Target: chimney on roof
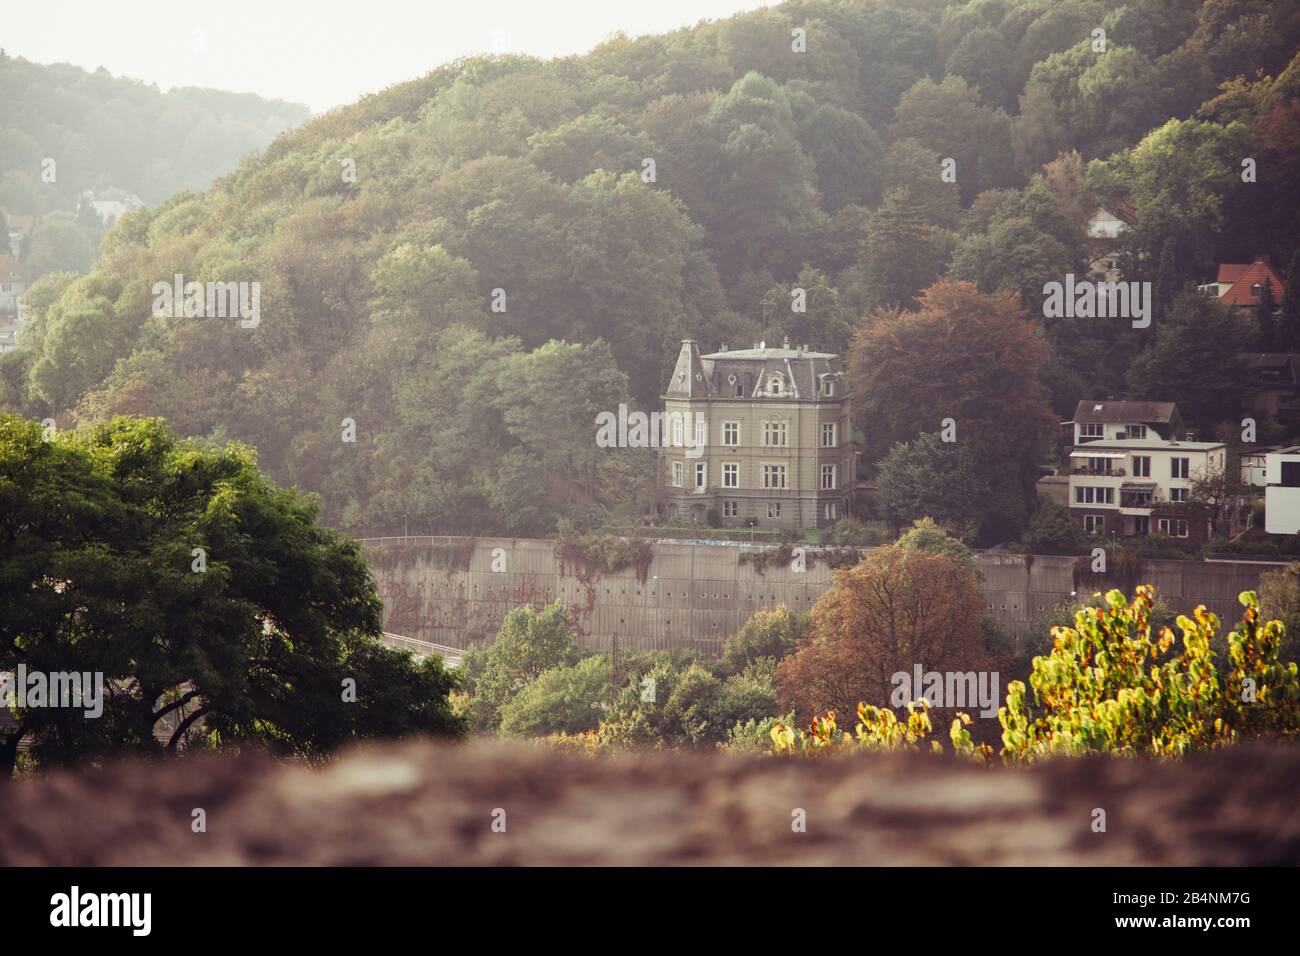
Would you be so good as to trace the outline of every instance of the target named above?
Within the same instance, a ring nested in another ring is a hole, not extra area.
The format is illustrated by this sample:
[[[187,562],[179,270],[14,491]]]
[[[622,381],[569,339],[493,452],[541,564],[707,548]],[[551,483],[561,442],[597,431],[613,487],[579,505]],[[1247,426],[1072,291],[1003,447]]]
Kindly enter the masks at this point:
[[[783,339],[783,343],[782,347],[785,351],[790,349],[790,341],[787,335]]]

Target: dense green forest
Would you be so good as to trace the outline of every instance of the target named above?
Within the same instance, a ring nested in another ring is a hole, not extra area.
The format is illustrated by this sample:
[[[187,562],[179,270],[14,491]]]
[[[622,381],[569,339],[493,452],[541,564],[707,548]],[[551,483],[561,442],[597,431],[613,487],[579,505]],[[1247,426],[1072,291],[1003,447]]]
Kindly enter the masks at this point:
[[[155,205],[181,189],[202,189],[287,129],[306,120],[311,113],[304,105],[213,89],[177,88],[163,93],[154,85],[110,74],[102,67],[93,73],[68,64],[38,64],[0,52],[0,204],[21,214],[37,214],[74,205],[82,190],[124,189]],[[41,179],[41,160],[47,157],[57,158],[57,175],[52,183]]]
[[[36,64],[0,51],[0,206],[10,214],[32,218],[34,225],[21,250],[10,250],[7,236],[0,236],[0,254],[18,251],[28,280],[53,271],[88,272],[103,232],[100,221],[84,207],[78,216],[79,201],[86,190],[100,199],[119,199],[133,194],[151,206],[184,189],[203,189],[289,128],[306,120],[311,112],[302,105],[212,89],[178,88],[163,93],[154,85],[111,75],[102,68],[92,73],[68,64]]]
[[[984,538],[1016,536],[1031,518],[1034,441],[1082,398],[1120,394],[1186,401],[1192,423],[1206,429],[1241,416],[1237,351],[1300,347],[1300,305],[1292,292],[1276,324],[1188,293],[1188,285],[1213,279],[1215,264],[1269,255],[1292,289],[1300,288],[1300,4],[1251,0],[800,0],[657,37],[611,39],[586,55],[547,62],[515,56],[461,60],[292,130],[202,194],[178,192],[157,207],[128,214],[107,236],[93,274],[49,276],[30,291],[21,349],[0,357],[0,407],[69,425],[123,413],[162,415],[183,435],[252,443],[275,478],[322,494],[325,520],[352,531],[549,533],[561,517],[581,524],[636,515],[654,479],[647,456],[595,449],[591,422],[621,401],[654,408],[683,336],[709,348],[783,339],[852,355],[868,464],[893,455],[950,475],[925,432],[938,429],[944,395],[925,394],[935,421],[905,413],[921,397],[869,378],[877,356],[897,347],[914,311],[930,329],[961,328],[962,317],[987,311],[1008,376],[986,393],[962,394],[963,408],[983,409],[992,431],[1024,434],[1011,456],[967,449],[972,501],[990,487],[1025,499],[993,528],[972,515]],[[1145,332],[1120,319],[1048,323],[1042,317],[1042,283],[1089,271],[1085,224],[1100,203],[1131,205],[1136,223],[1121,252],[1125,279],[1154,282],[1157,322]],[[260,282],[260,322],[152,316],[153,285],[179,274],[187,281]],[[947,335],[916,343],[919,388],[927,361],[951,370],[982,363],[980,335]],[[790,310],[792,288],[806,290],[807,312]],[[1255,181],[1242,180],[1242,159],[1254,159]],[[1013,411],[998,411],[1005,390],[1017,396]]]

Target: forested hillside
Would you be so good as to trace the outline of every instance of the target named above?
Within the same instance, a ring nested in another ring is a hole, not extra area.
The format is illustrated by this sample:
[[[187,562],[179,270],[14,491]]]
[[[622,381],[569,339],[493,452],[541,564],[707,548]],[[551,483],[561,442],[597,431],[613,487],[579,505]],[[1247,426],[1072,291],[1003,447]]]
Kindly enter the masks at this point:
[[[93,73],[68,64],[39,64],[0,53],[0,204],[14,212],[31,215],[74,205],[82,190],[123,189],[153,205],[182,189],[202,189],[283,131],[309,118],[305,105],[212,89],[178,88],[163,93],[156,86],[123,77],[114,77],[101,67]],[[43,158],[57,159],[54,181],[41,177]]]
[[[913,309],[934,329],[960,329],[964,316],[990,312],[1006,370],[1014,411],[999,411],[997,391],[961,397],[1003,432],[1038,436],[1081,398],[1115,394],[1189,401],[1202,428],[1239,416],[1231,357],[1239,351],[1300,348],[1300,306],[1285,303],[1294,324],[1267,328],[1184,291],[1213,277],[1214,265],[1268,255],[1295,288],[1300,281],[1300,3],[1263,0],[796,0],[772,9],[643,39],[614,38],[584,56],[546,62],[517,56],[459,61],[304,124],[201,194],[180,192],[157,207],[128,214],[105,239],[100,264],[89,277],[49,276],[30,291],[22,349],[0,357],[0,406],[68,425],[120,413],[161,414],[181,434],[253,443],[275,477],[323,493],[326,518],[352,531],[550,533],[559,517],[591,522],[606,509],[634,515],[651,476],[645,454],[600,452],[593,444],[595,414],[624,402],[654,408],[685,335],[709,349],[783,339],[853,355],[858,376],[902,340],[891,328]],[[1042,283],[1089,271],[1085,224],[1100,203],[1125,203],[1135,219],[1121,255],[1125,278],[1156,284],[1156,324],[1143,332],[1121,319],[1044,323]],[[868,463],[940,426],[941,399],[862,381],[860,414]],[[260,321],[152,316],[153,285],[179,274],[187,281],[260,282]],[[975,455],[980,487],[1027,496],[990,535],[1018,535],[1032,507],[1033,442],[1015,456]],[[933,356],[950,370],[982,362],[978,334],[913,343],[920,389],[933,349],[971,348],[970,356]],[[932,426],[898,409],[922,398],[936,406]],[[791,311],[793,288],[806,291],[807,312]],[[1243,182],[1242,159],[1254,159],[1256,179]]]
[[[310,115],[304,105],[211,89],[179,88],[163,93],[155,86],[110,74],[102,68],[92,73],[68,64],[36,64],[0,51],[0,254],[14,254],[26,282],[55,271],[88,272],[104,233],[104,217],[83,201],[88,194],[97,200],[159,203],[181,189],[205,189],[249,155]],[[11,247],[6,226],[24,232],[16,249]]]

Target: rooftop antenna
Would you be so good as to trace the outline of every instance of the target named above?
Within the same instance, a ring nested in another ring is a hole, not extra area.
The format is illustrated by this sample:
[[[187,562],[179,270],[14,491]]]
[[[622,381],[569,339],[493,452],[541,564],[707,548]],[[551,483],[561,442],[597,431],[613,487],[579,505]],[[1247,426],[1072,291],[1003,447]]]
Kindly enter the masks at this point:
[[[768,292],[761,301],[763,320],[763,335],[765,341],[769,323],[775,308],[775,295],[774,290]]]

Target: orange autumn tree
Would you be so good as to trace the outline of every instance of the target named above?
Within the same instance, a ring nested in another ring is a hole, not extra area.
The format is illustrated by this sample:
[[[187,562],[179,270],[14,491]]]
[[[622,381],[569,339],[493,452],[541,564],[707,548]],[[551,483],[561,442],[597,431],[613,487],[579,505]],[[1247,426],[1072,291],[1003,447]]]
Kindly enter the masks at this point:
[[[982,623],[985,605],[972,564],[957,557],[900,544],[875,549],[856,567],[836,570],[833,585],[819,600],[811,612],[812,624],[797,650],[777,667],[778,698],[784,710],[793,710],[802,723],[831,709],[848,720],[855,712],[859,700],[887,707],[894,687],[890,677],[899,671],[911,674],[916,663],[925,670],[952,671],[988,670],[994,667],[986,651]]]
[[[1054,422],[1043,377],[1051,356],[1038,324],[1025,312],[1015,292],[982,293],[971,283],[939,280],[921,293],[916,311],[879,310],[853,337],[848,354],[848,376],[870,449],[890,450],[891,468],[882,467],[882,481],[891,479],[903,494],[919,489],[941,496],[950,490],[953,501],[915,501],[919,513],[898,515],[906,522],[927,513],[948,515],[954,524],[970,524],[981,538],[992,541],[1018,537],[1026,526],[1035,495],[1037,468]],[[916,472],[950,475],[950,482],[930,482],[913,480]]]

